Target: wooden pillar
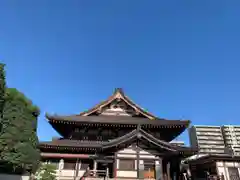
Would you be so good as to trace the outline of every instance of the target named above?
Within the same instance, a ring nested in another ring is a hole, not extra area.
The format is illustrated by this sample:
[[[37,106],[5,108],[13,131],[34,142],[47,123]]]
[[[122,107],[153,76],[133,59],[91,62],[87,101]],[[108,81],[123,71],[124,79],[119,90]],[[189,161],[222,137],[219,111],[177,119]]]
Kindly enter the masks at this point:
[[[113,177],[116,178],[117,176],[117,152],[115,152],[114,157],[114,163],[113,167],[114,165],[113,170]]]
[[[175,162],[176,164],[176,173],[177,179],[175,180],[180,180],[180,160],[178,159],[177,158]]]
[[[163,169],[162,162],[162,158],[159,158],[159,160],[156,160],[155,163],[156,179],[164,180],[163,179]]]
[[[144,179],[144,160],[139,160],[139,177],[137,178],[141,179]]]
[[[172,158],[170,162],[170,175],[172,180],[178,180],[178,173],[179,175],[178,171],[179,167],[178,164],[177,160],[178,161],[176,158]]]
[[[95,160],[93,160],[93,176],[95,177],[97,174],[97,161]]]
[[[171,179],[170,176],[170,161],[169,163],[168,159],[163,159],[162,165],[163,173],[163,177],[164,175],[163,179],[166,180],[170,180]]]
[[[190,167],[188,163],[187,168],[187,175],[190,179],[192,177]]]
[[[107,167],[106,170],[106,178],[109,179],[109,167]]]
[[[170,163],[171,162],[167,161],[167,179],[170,180],[171,180],[170,171]]]
[[[136,144],[135,148],[137,155],[136,153],[137,157],[137,177],[138,179],[141,178],[140,175],[141,177],[140,172],[140,151],[138,147],[137,146]]]
[[[166,173],[166,161],[163,157],[162,162],[162,168],[163,180],[167,180],[166,177],[167,176]]]
[[[77,177],[78,179],[79,169],[79,165],[80,161],[77,157],[75,168],[74,180],[76,180]]]

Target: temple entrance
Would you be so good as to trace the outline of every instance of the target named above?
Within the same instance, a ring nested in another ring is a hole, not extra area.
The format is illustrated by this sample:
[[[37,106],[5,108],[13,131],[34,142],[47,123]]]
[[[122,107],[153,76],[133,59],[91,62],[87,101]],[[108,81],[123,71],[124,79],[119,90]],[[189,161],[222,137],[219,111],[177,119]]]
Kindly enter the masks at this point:
[[[97,176],[100,177],[105,177],[107,174],[105,173],[108,173],[108,175],[111,179],[112,178],[114,177],[114,170],[113,165],[115,164],[111,161],[112,162],[109,162],[105,160],[104,161],[102,160],[98,160],[97,163]]]
[[[113,163],[108,163],[109,176],[110,178],[114,178],[114,163],[112,162]]]
[[[155,161],[150,159],[148,160],[143,160],[144,170],[144,178],[153,179],[155,178]]]
[[[97,165],[97,177],[105,177],[106,175],[107,168],[107,164],[103,162],[98,162]]]
[[[87,170],[87,168],[93,169],[94,165],[93,161],[90,159],[82,159],[81,158],[80,163],[81,161],[79,169],[82,170]]]

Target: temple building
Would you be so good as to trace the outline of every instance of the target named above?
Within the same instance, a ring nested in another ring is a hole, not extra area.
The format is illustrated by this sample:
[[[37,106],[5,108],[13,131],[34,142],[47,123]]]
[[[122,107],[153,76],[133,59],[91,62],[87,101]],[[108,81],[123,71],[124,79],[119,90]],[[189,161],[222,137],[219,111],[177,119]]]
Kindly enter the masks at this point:
[[[173,180],[181,179],[183,176],[180,166],[182,160],[196,153],[196,149],[184,146],[183,144],[174,141],[189,125],[191,121],[185,120],[168,120],[159,118],[148,112],[136,104],[128,97],[124,93],[122,89],[117,88],[109,98],[90,109],[79,114],[66,116],[54,115],[47,114],[46,117],[51,126],[62,136],[49,142],[41,142],[40,146],[42,161],[52,163],[56,163],[58,168],[58,179],[79,179],[84,173],[88,169],[92,170],[91,176],[106,176],[110,178],[137,179],[142,179],[146,178],[150,179]]]

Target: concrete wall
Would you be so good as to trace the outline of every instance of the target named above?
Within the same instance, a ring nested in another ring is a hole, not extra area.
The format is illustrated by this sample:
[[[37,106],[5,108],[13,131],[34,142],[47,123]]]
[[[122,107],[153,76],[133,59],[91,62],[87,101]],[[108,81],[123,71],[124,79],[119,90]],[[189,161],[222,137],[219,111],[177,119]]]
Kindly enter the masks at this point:
[[[14,175],[2,174],[0,174],[0,180],[29,180],[29,176]]]

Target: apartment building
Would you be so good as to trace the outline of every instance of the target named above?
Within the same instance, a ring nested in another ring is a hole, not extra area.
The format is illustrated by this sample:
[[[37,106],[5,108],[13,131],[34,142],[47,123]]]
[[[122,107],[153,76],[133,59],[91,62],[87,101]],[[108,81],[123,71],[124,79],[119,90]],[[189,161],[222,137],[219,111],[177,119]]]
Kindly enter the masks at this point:
[[[225,152],[225,144],[223,135],[222,130],[220,126],[192,126],[189,130],[190,139],[190,143],[192,147],[196,147],[198,148],[200,153],[222,154],[226,153]]]
[[[226,125],[225,125],[221,127],[224,139],[225,145],[225,146],[230,148],[232,149],[234,154],[236,155],[240,155],[240,126]]]

